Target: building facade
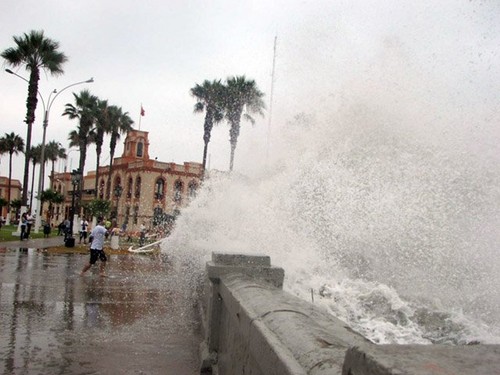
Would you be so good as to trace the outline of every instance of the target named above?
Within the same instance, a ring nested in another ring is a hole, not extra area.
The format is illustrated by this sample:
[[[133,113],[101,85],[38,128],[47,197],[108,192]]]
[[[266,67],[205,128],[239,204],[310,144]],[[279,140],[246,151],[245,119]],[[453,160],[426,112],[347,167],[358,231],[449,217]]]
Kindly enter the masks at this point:
[[[10,197],[11,201],[18,199],[19,200],[21,199],[22,191],[21,182],[16,179],[12,179],[11,182],[10,193],[11,191]],[[0,197],[8,201],[9,181],[8,177],[0,176]],[[7,218],[7,206],[3,206],[5,207],[1,207],[0,214],[2,218]],[[11,219],[15,219],[15,215],[11,213]]]
[[[111,201],[111,217],[116,219],[117,226],[126,225],[128,230],[137,230],[142,222],[149,226],[154,226],[155,222],[175,217],[189,202],[196,194],[203,172],[201,163],[193,162],[186,162],[182,164],[171,163],[158,161],[149,157],[149,148],[148,131],[133,130],[128,133],[124,142],[124,149],[121,157],[114,158],[111,171],[108,165],[100,167],[98,173],[94,170],[83,176],[83,180],[80,215],[89,216],[85,211],[85,205],[96,197]],[[70,172],[55,173],[51,180],[52,188],[65,196],[65,202],[53,206],[52,223],[55,225],[69,217],[74,198],[78,201],[78,196],[72,194],[74,189],[78,191],[78,185],[73,185]],[[48,208],[46,204],[43,211],[47,212]],[[96,177],[98,181],[96,195]]]

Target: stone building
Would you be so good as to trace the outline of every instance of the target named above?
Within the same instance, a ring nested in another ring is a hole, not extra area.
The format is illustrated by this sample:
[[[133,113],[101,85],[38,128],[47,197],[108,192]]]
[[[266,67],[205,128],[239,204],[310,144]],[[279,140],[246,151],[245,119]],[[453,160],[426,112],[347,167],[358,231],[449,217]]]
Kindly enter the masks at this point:
[[[109,173],[109,166],[103,166],[99,168],[97,189],[97,197],[111,201],[112,212],[111,216],[116,218],[117,225],[126,224],[128,230],[137,230],[144,221],[148,227],[154,225],[155,221],[175,217],[189,202],[191,198],[195,196],[202,176],[202,164],[195,162],[185,162],[181,164],[158,161],[149,157],[149,148],[148,131],[133,130],[128,133],[124,142],[124,149],[121,157],[113,158],[111,177]],[[56,225],[70,215],[73,197],[73,187],[78,191],[77,185],[73,185],[70,172],[56,173],[52,178],[51,187],[65,196],[65,202],[53,207],[52,223]],[[90,171],[83,177],[82,206],[94,199],[96,188],[96,171]],[[89,216],[82,207],[80,214]],[[45,204],[44,212],[48,211]]]
[[[11,182],[11,189],[10,187],[11,194],[10,198],[12,202],[12,200],[21,199],[21,195],[22,191],[21,182],[16,179],[12,179]],[[8,199],[9,181],[8,177],[0,176],[0,197],[7,201]],[[7,206],[3,206],[0,211],[0,216],[7,219]],[[11,219],[14,219],[15,215],[11,214]]]

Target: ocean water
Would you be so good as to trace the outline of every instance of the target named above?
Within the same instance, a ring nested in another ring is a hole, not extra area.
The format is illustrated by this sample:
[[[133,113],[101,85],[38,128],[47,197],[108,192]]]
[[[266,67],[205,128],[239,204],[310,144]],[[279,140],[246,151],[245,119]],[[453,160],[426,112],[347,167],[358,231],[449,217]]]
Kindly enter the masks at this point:
[[[274,265],[285,268],[285,289],[301,298],[314,301],[376,343],[447,343],[451,344],[500,343],[500,121],[498,97],[498,47],[491,9],[499,11],[494,2],[460,2],[446,9],[444,22],[429,23],[429,17],[438,17],[432,4],[424,2],[410,19],[418,24],[399,25],[410,34],[391,30],[391,34],[370,43],[376,51],[363,63],[345,58],[345,66],[326,53],[310,63],[326,64],[325,55],[337,70],[323,77],[324,87],[315,80],[304,81],[318,87],[307,87],[308,97],[292,106],[282,98],[281,112],[274,115],[271,148],[237,149],[236,171],[232,174],[212,170],[195,200],[181,213],[172,236],[164,243],[164,250],[193,276],[201,275],[212,251],[268,254]],[[345,44],[357,39],[351,30]],[[281,82],[287,82],[286,70],[281,73]],[[419,17],[427,21],[418,25]]]

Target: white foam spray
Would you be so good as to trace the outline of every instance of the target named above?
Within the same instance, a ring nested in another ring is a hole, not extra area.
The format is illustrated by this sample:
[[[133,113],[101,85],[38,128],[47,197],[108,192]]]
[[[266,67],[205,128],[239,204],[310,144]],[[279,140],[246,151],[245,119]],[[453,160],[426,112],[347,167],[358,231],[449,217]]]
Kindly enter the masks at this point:
[[[398,38],[387,37],[381,42],[377,59],[358,76],[334,85],[336,89],[329,99],[282,123],[273,134],[271,158],[266,165],[255,150],[240,157],[236,163],[246,160],[258,165],[249,176],[212,172],[197,197],[179,218],[174,232],[164,246],[164,251],[193,274],[201,275],[212,251],[269,254],[273,264],[286,269],[286,290],[309,300],[311,288],[316,295],[315,301],[377,343],[471,343],[500,343],[500,259],[498,255],[500,235],[500,154],[499,107],[482,79],[487,76],[488,64],[476,64],[468,70],[466,62],[456,62],[464,74],[445,78],[426,64],[425,69]],[[489,44],[478,44],[467,49],[467,54],[491,52]]]

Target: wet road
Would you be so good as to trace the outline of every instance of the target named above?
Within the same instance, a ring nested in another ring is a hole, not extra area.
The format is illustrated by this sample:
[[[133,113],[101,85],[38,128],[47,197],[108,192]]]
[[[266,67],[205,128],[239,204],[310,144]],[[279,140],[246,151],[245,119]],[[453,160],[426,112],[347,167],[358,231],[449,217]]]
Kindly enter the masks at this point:
[[[166,257],[134,254],[109,256],[107,271],[108,277],[100,277],[96,265],[82,278],[78,274],[89,256],[81,254],[52,254],[31,249],[27,250],[0,249],[0,374],[170,374],[174,375],[197,374],[199,363],[197,354],[200,340],[196,313],[192,293],[186,291]]]

